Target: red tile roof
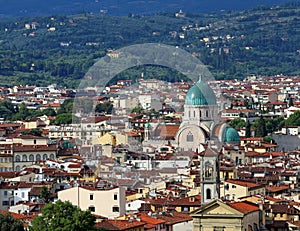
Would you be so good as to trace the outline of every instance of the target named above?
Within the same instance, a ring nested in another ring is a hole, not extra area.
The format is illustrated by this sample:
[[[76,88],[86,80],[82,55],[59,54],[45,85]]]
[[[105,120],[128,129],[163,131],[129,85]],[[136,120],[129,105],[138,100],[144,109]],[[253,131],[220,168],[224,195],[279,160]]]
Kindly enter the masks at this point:
[[[259,208],[259,207],[253,204],[252,204],[245,202],[237,202],[233,203],[227,204],[231,207],[241,212],[246,215],[247,214],[257,211],[261,210]]]
[[[102,228],[107,229],[112,231],[119,230],[130,230],[134,228],[143,227],[144,227],[145,223],[143,222],[138,221],[134,220],[129,221],[127,220],[105,220],[95,224],[95,227],[100,228]]]
[[[231,179],[227,179],[225,182],[233,184],[239,185],[243,187],[248,187],[249,189],[254,188],[262,187],[262,185],[261,184],[257,184],[252,182],[240,180]]]

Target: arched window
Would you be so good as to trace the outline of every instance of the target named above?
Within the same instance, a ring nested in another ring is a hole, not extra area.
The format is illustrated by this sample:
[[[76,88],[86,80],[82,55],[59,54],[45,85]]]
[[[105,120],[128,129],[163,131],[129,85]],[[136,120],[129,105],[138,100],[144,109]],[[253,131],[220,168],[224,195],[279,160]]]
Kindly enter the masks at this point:
[[[40,161],[41,160],[41,156],[42,155],[38,154],[36,156],[36,161]]]
[[[20,162],[20,156],[18,155],[15,156],[15,161],[18,162]]]
[[[53,160],[54,160],[55,156],[54,158],[54,154],[50,154],[50,159]]]
[[[190,110],[188,113],[190,119],[191,115]]]
[[[199,112],[200,118],[202,116],[201,109]]]
[[[18,164],[15,169],[16,171],[20,171],[20,166]]]
[[[210,116],[209,115],[209,111],[207,109],[206,111],[206,117]]]
[[[194,138],[193,140],[193,135],[190,131],[187,135],[187,142],[193,142]]]
[[[32,162],[34,161],[34,156],[35,155],[31,154],[29,156],[29,161]]]
[[[206,189],[206,199],[211,199],[211,189]]]
[[[48,158],[47,154],[44,154],[43,156],[43,160],[47,160]]]
[[[27,161],[27,155],[24,154],[22,157],[22,161]]]
[[[194,109],[193,113],[194,119],[196,116],[195,110]]]

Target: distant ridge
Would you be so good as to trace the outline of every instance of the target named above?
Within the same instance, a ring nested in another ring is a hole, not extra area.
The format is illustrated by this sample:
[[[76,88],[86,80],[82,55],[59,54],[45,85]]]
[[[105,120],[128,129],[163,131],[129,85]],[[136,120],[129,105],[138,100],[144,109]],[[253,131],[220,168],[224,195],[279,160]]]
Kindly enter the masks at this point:
[[[0,17],[17,16],[42,16],[62,14],[72,14],[81,12],[98,13],[102,12],[113,15],[127,15],[131,13],[135,14],[146,15],[162,12],[174,12],[181,9],[187,12],[196,13],[206,13],[233,10],[247,9],[261,5],[274,5],[283,4],[289,2],[300,2],[300,0],[296,0],[292,1],[288,0],[214,0],[148,0],[141,1],[135,0],[53,0],[8,0],[0,0]]]

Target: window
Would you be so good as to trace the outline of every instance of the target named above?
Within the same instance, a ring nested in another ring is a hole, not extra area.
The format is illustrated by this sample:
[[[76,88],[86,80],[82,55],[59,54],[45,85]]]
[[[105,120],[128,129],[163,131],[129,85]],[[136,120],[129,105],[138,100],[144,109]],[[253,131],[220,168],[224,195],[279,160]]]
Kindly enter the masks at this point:
[[[24,154],[22,157],[22,161],[27,161],[27,155]]]
[[[93,200],[93,194],[90,194],[90,200]]]
[[[17,165],[15,169],[16,171],[20,171],[20,166]]]
[[[38,154],[36,156],[36,161],[40,161],[41,160],[41,156],[42,155]]]
[[[88,209],[92,212],[95,212],[95,207],[94,206],[90,206]]]
[[[193,142],[193,135],[190,131],[187,135],[187,142]]]
[[[4,191],[4,196],[7,197],[8,193],[8,191]]]
[[[211,199],[211,190],[210,189],[206,189],[206,199]]]
[[[4,206],[8,206],[9,204],[9,202],[7,201],[3,201],[2,204]]]
[[[195,111],[193,111],[193,115],[195,119],[196,116]]]
[[[114,200],[118,200],[118,195],[116,194],[114,194]]]
[[[15,161],[18,162],[20,162],[20,156],[18,155],[15,156]]]
[[[50,159],[53,160],[54,160],[54,154],[50,154]]]
[[[44,154],[43,156],[43,160],[47,160],[48,158],[47,154]]]
[[[34,161],[34,156],[35,155],[31,154],[29,156],[29,161],[32,162]]]
[[[232,185],[232,188],[236,188],[236,185]]]
[[[206,117],[210,116],[209,115],[209,113],[207,109],[206,111]]]
[[[185,212],[189,212],[189,208],[187,207],[183,207],[182,211]]]
[[[37,143],[36,140],[33,140],[33,143],[36,144]]]
[[[25,193],[23,191],[21,194],[22,199],[23,198],[25,197]]]
[[[113,212],[119,212],[119,207],[118,206],[114,206],[112,209]]]

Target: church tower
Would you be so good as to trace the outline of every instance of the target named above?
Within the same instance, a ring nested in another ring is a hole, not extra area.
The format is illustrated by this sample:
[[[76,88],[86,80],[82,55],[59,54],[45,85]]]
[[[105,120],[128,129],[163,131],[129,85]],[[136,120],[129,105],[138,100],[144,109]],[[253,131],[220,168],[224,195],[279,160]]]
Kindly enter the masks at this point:
[[[201,191],[201,205],[203,205],[212,201],[216,199],[219,199],[220,193],[220,187],[219,166],[219,152],[217,147],[213,147],[212,145],[214,145],[213,141],[209,141],[209,146],[204,153],[204,154],[201,159],[200,171]]]

